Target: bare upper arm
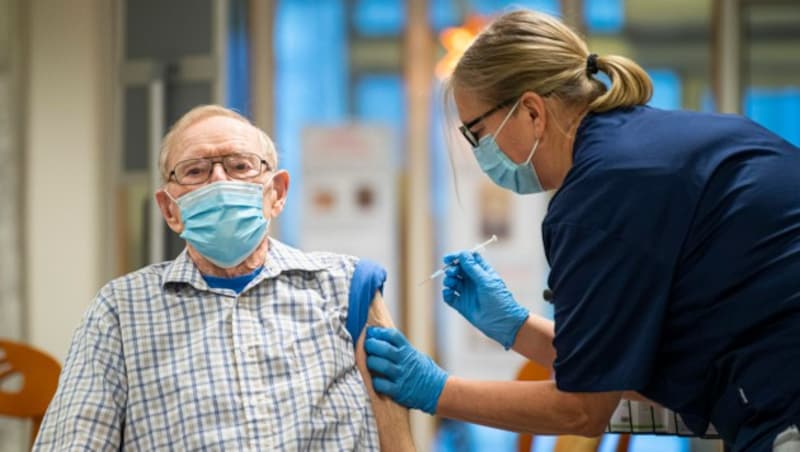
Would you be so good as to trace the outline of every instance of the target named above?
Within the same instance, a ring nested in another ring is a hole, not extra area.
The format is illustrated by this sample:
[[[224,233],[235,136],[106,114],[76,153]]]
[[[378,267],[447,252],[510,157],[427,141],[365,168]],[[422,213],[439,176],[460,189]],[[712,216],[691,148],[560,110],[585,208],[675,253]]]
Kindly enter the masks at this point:
[[[364,350],[364,344],[366,332],[366,328],[370,326],[377,326],[391,328],[395,327],[388,308],[384,302],[380,292],[376,292],[369,309],[366,323],[359,335],[356,345],[355,356],[357,365],[367,386],[368,391],[372,392],[372,386],[370,376],[366,366],[366,353]]]
[[[394,326],[391,316],[384,302],[381,293],[377,291],[371,303],[366,323],[359,335],[356,345],[355,353],[356,363],[363,378],[369,392],[373,392],[370,375],[366,366],[366,353],[364,350],[364,344],[366,333],[366,328],[370,326],[377,326],[390,328]]]
[[[391,315],[380,293],[376,292],[368,312],[367,321],[358,338],[355,352],[356,364],[361,374],[372,404],[379,433],[381,447],[381,451],[415,451],[413,440],[411,436],[408,410],[388,397],[375,392],[372,385],[371,377],[366,365],[366,352],[363,350],[367,326],[394,327]]]

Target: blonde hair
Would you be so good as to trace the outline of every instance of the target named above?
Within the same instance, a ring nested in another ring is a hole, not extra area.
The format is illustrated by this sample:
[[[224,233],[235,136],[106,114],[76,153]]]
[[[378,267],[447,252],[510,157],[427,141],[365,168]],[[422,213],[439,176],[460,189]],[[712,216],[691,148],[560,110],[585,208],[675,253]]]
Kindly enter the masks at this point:
[[[558,19],[546,14],[527,10],[518,10],[501,15],[479,34],[457,63],[449,82],[448,93],[454,87],[475,93],[483,101],[493,105],[520,96],[523,92],[531,91],[543,96],[552,94],[566,104],[576,106],[588,106],[589,111],[600,112],[622,107],[646,104],[652,95],[652,83],[646,72],[635,62],[625,57],[612,55],[596,57],[596,68],[610,76],[611,84],[608,88],[587,71],[587,62],[590,54],[585,41]]]
[[[246,118],[233,110],[217,105],[201,105],[184,114],[179,120],[175,122],[163,139],[160,150],[159,159],[159,167],[163,182],[166,183],[169,177],[169,170],[167,167],[169,156],[173,151],[179,137],[188,127],[202,120],[210,117],[221,116],[233,118],[256,129],[267,162],[273,170],[276,168],[278,163],[278,156],[273,142],[265,132],[254,125]]]

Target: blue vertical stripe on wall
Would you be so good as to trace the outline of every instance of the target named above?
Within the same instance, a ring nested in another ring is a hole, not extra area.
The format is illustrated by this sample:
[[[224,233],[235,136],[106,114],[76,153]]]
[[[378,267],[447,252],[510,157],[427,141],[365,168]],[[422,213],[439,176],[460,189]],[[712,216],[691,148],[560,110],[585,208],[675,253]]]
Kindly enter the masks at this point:
[[[334,124],[344,120],[347,111],[348,73],[348,48],[345,11],[343,0],[320,0],[312,2],[304,0],[282,0],[277,3],[274,38],[275,52],[275,139],[280,159],[280,167],[288,170],[292,178],[286,208],[279,218],[282,240],[295,246],[299,241],[300,202],[303,189],[301,135],[304,127],[310,124]]]
[[[228,37],[226,49],[227,65],[226,96],[225,105],[250,118],[251,114],[249,64],[249,50],[247,20],[247,0],[231,0],[228,18]]]

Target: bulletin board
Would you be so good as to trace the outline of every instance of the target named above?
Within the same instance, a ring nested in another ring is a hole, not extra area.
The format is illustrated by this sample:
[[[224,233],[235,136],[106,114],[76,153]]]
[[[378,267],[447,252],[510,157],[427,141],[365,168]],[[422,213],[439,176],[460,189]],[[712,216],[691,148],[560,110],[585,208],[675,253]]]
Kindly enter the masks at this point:
[[[392,161],[397,140],[390,127],[363,123],[350,123],[339,126],[311,126],[304,130],[302,140],[303,150],[301,208],[299,247],[305,251],[330,251],[348,254],[375,261],[387,270],[387,283],[384,289],[384,299],[395,321],[400,319],[397,296],[400,283],[398,276],[398,232],[397,227],[398,207],[396,182],[398,177]]]

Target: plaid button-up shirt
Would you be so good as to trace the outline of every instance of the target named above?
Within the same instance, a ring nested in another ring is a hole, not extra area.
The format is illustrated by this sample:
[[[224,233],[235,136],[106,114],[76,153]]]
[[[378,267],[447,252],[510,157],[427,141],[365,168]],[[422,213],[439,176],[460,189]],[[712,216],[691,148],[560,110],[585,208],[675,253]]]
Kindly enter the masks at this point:
[[[349,283],[357,259],[331,253],[304,253],[271,239],[264,269],[238,295],[229,289],[210,289],[185,251],[174,261],[152,265],[113,281],[101,289],[74,335],[55,396],[44,420],[34,449],[41,450],[312,450],[378,450],[378,435],[370,401],[356,364],[352,339],[346,328]]]

